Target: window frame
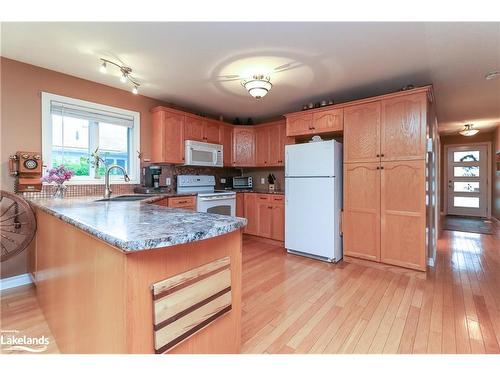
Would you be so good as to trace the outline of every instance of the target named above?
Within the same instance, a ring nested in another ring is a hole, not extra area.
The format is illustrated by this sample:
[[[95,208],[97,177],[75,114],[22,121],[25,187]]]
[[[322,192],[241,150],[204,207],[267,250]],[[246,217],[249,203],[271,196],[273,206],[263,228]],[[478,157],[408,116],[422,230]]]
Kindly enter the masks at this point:
[[[125,184],[140,184],[140,161],[137,156],[140,151],[140,112],[128,110],[120,108],[97,103],[54,94],[45,92],[41,92],[42,122],[42,158],[44,166],[44,172],[51,168],[52,162],[51,158],[52,148],[52,123],[51,102],[54,101],[102,110],[130,116],[133,118],[132,137],[130,148],[130,153],[134,153],[130,157],[130,167],[128,171],[130,182],[125,182],[122,176],[115,176],[111,175],[109,179]],[[75,176],[70,180],[65,183],[69,185],[87,185],[91,184],[96,185],[104,184],[104,178],[96,179],[89,176]]]

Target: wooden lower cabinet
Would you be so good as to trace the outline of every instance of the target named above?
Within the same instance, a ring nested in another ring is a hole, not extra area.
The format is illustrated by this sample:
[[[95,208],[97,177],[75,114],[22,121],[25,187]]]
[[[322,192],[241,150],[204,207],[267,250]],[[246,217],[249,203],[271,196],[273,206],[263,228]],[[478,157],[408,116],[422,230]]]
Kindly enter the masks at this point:
[[[360,163],[344,164],[344,202],[343,223],[344,255],[425,271],[426,267],[426,248],[425,161],[421,160],[374,163]]]
[[[379,261],[380,259],[380,168],[379,163],[358,163],[354,164],[344,164],[344,202],[343,221],[344,255]]]
[[[284,195],[277,194],[239,193],[244,195],[244,204],[245,210],[244,215],[247,219],[248,223],[245,229],[245,233],[272,239],[279,241],[284,241],[285,210],[284,205]]]
[[[385,162],[381,163],[381,262],[425,271],[426,265],[426,243],[425,239],[426,217],[425,186],[425,161],[421,160],[411,161]]]
[[[245,217],[247,220],[247,224],[244,230],[244,233],[258,235],[258,227],[257,204],[257,193],[244,193],[244,209]]]
[[[245,217],[244,204],[245,199],[245,194],[243,193],[237,193],[236,196],[236,216],[239,217]]]

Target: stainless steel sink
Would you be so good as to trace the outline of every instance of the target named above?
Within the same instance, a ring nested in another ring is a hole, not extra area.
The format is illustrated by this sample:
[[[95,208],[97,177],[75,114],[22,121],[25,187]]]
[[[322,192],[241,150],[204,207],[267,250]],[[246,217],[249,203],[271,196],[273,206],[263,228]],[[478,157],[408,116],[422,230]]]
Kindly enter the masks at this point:
[[[137,194],[133,194],[135,195],[122,195],[109,198],[105,198],[96,200],[95,202],[112,202],[119,201],[117,202],[124,201],[133,201],[142,200],[146,198],[151,197],[151,195]]]

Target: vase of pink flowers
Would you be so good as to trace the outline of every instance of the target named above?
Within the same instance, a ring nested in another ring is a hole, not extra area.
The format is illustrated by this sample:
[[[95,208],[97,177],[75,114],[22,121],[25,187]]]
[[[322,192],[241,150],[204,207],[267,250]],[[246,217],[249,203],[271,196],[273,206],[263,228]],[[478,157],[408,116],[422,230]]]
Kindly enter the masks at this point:
[[[70,170],[63,165],[58,166],[47,171],[47,175],[43,176],[42,181],[52,184],[55,184],[56,188],[53,194],[53,198],[60,198],[60,199],[64,198],[65,193],[67,188],[64,184],[65,182],[70,180],[73,176],[74,172]]]

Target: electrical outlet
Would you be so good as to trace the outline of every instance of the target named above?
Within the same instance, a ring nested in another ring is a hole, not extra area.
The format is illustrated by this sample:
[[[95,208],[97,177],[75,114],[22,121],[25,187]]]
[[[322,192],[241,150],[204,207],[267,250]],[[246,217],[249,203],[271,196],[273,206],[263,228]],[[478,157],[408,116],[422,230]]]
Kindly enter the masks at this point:
[[[166,184],[166,186],[170,186],[171,184],[171,178],[169,177],[167,177],[165,182]]]
[[[226,183],[226,179],[225,178],[221,178],[220,181],[220,183],[225,184]]]
[[[261,178],[260,182],[261,180],[261,184],[265,184],[265,178]]]

